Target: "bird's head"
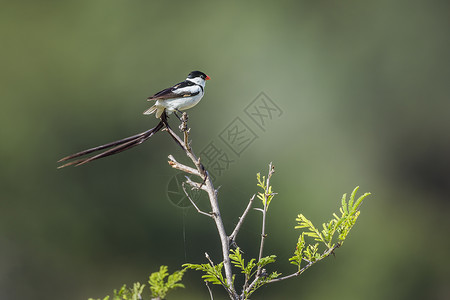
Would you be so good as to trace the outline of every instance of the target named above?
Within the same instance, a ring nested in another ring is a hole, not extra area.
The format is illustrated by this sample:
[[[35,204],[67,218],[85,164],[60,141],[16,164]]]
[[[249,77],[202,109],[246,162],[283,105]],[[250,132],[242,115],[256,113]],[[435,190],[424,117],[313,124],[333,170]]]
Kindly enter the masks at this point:
[[[203,86],[205,85],[205,81],[211,79],[209,76],[204,73],[200,71],[192,71],[188,76],[186,79],[195,83]]]

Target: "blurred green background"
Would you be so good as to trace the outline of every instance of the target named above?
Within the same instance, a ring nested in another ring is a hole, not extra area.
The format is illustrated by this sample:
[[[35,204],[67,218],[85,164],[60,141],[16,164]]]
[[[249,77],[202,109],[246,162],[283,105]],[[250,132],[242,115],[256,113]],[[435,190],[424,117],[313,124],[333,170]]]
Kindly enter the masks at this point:
[[[227,229],[231,231],[256,188],[256,172],[267,172],[267,165],[272,160],[277,168],[272,183],[278,193],[269,212],[266,254],[277,254],[279,271],[287,275],[295,269],[287,261],[293,252],[298,232],[294,230],[296,214],[302,213],[320,225],[338,208],[341,195],[359,185],[361,191],[374,193],[363,205],[360,220],[343,247],[332,257],[310,269],[300,278],[268,286],[254,295],[255,299],[450,299],[449,272],[450,111],[449,58],[449,1],[249,1],[245,2],[177,1],[119,1],[93,0],[89,1],[5,1],[0,12],[1,90],[0,131],[0,294],[2,299],[84,299],[105,296],[123,283],[142,282],[163,263],[175,271],[184,262],[205,262],[203,254],[206,250],[216,262],[220,260],[219,244],[213,222],[191,210],[180,209],[167,200],[167,184],[178,173],[166,164],[169,153],[184,162],[183,154],[166,134],[159,134],[138,148],[81,167],[56,170],[56,161],[65,155],[143,131],[157,123],[155,117],[141,115],[148,105],[144,99],[161,89],[184,79],[191,70],[202,70],[211,77],[202,103],[189,112],[194,151],[198,152],[218,135],[237,116],[243,117],[245,107],[263,91],[282,109],[284,114],[256,133],[258,137],[215,183],[220,187],[220,204]],[[254,210],[237,239],[248,257],[257,255],[260,215]],[[189,272],[185,278],[186,289],[175,291],[169,299],[210,299],[199,273]],[[226,297],[217,286],[217,299]]]

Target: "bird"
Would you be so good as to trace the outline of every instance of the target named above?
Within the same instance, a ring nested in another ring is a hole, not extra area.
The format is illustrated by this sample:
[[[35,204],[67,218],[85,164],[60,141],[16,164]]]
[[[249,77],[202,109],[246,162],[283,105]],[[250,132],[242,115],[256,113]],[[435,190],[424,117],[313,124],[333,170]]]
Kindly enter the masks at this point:
[[[205,91],[205,85],[206,81],[212,79],[207,75],[200,71],[193,71],[188,74],[186,80],[158,92],[152,96],[148,97],[147,101],[156,101],[150,108],[144,111],[143,115],[149,115],[155,113],[156,118],[160,118],[160,122],[154,127],[141,133],[119,140],[75,153],[61,158],[58,163],[63,162],[87,155],[102,150],[106,150],[98,154],[66,163],[58,167],[58,169],[73,165],[77,166],[130,149],[141,144],[163,128],[168,127],[167,116],[173,113],[180,119],[176,113],[193,107],[198,104],[204,95]]]
[[[171,87],[158,92],[152,96],[148,97],[146,101],[155,101],[155,104],[154,104],[142,114],[147,115],[155,113],[155,118],[160,118],[163,112],[166,111],[168,115],[185,110],[197,105],[204,95],[205,84],[207,80],[210,80],[210,77],[201,71],[192,71],[187,77],[185,81],[178,83]]]

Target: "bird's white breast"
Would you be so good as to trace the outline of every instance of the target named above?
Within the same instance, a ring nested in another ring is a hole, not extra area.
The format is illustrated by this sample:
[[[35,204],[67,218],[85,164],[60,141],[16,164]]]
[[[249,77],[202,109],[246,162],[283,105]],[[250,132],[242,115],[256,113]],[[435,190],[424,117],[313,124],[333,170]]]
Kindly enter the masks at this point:
[[[161,107],[165,108],[171,112],[178,110],[185,110],[191,108],[197,104],[202,98],[204,94],[203,90],[198,86],[190,86],[192,87],[187,87],[180,90],[188,91],[192,93],[200,92],[197,95],[188,97],[183,97],[171,99],[159,100],[156,101],[155,105]]]

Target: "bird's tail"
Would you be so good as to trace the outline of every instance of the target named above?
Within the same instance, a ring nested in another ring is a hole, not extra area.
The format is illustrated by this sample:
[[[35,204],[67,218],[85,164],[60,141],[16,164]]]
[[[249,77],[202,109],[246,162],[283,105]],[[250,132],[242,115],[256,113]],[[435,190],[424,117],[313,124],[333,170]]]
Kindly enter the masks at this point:
[[[158,110],[157,109],[156,105],[151,106],[150,108],[143,112],[144,115],[148,115],[153,113]]]
[[[85,150],[65,157],[59,160],[58,162],[62,162],[66,161],[98,151],[109,148],[111,148],[91,157],[83,158],[67,163],[58,167],[58,169],[69,166],[73,165],[77,166],[82,165],[91,161],[95,160],[115,154],[119,153],[126,150],[136,146],[142,143],[159,131],[167,124],[163,119],[155,127],[141,133],[119,140],[106,144]]]
[[[148,115],[152,114],[156,112],[155,116],[157,117],[155,118],[160,118],[163,113],[165,110],[165,108],[158,106],[156,104],[150,107],[150,108],[143,112],[144,115]]]

